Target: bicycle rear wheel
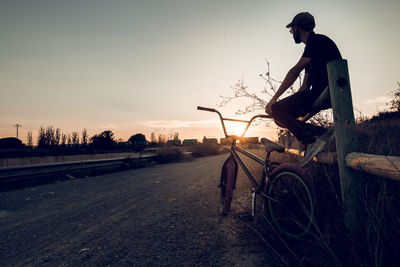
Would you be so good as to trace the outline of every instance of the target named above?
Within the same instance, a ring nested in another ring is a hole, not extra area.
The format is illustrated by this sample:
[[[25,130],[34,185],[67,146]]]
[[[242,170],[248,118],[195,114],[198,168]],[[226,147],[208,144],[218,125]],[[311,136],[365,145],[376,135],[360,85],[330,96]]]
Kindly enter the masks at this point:
[[[267,188],[267,192],[273,200],[269,199],[266,199],[271,219],[273,224],[279,231],[287,236],[295,238],[299,238],[305,235],[310,229],[312,225],[314,216],[314,209],[311,184],[311,177],[307,171],[293,164],[280,165],[271,175],[270,182]]]

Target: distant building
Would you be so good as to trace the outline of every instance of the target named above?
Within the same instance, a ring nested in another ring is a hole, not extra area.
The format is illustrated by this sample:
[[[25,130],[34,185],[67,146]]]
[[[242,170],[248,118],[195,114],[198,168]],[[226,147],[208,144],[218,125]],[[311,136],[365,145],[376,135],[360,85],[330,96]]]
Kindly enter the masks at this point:
[[[130,147],[131,146],[131,142],[129,141],[125,141],[127,142],[118,142],[118,146],[123,147]]]
[[[243,144],[259,144],[259,138],[257,137],[243,137],[240,139],[240,143]]]
[[[182,141],[181,143],[181,140],[177,139],[173,140],[169,140],[168,139],[167,144],[174,145],[181,145]]]
[[[218,140],[215,138],[208,138],[204,137],[203,140],[203,142],[201,143],[206,144],[218,144]]]
[[[135,147],[144,147],[148,146],[148,141],[146,140],[142,141],[135,141],[134,144]]]
[[[182,143],[183,145],[187,145],[196,144],[198,143],[197,139],[184,139]]]

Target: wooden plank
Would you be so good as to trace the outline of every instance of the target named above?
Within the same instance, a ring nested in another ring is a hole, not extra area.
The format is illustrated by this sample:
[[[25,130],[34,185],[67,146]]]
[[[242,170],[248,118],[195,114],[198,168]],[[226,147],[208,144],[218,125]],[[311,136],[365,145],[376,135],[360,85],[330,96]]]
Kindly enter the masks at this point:
[[[358,153],[352,152],[354,153],[349,153],[346,157],[346,164],[353,169],[366,172],[375,175],[395,180],[400,181],[400,157],[390,156],[384,156]]]
[[[345,158],[346,166],[358,171],[364,172],[384,178],[400,181],[400,157],[396,156],[375,155],[371,154],[360,153],[354,152],[350,152]],[[337,154],[332,152],[328,153],[324,152],[320,152],[313,160],[315,162],[325,164],[333,165],[337,164]],[[299,150],[295,149],[287,149],[287,153],[299,156]]]
[[[337,157],[336,153],[325,153],[324,152],[317,154],[317,155],[314,159],[315,162],[332,165],[337,164]]]

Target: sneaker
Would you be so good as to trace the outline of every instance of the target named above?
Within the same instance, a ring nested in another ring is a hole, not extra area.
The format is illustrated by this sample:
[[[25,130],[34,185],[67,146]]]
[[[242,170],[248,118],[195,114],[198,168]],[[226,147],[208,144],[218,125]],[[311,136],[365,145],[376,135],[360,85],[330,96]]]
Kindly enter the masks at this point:
[[[307,146],[304,157],[301,159],[300,164],[301,167],[305,166],[308,162],[309,162],[324,148],[327,143],[323,138],[317,138],[315,142]]]
[[[312,160],[333,138],[334,137],[333,132],[333,130],[328,130],[325,134],[316,139],[314,143],[307,145],[304,157],[302,158],[300,162],[300,166],[304,166]]]

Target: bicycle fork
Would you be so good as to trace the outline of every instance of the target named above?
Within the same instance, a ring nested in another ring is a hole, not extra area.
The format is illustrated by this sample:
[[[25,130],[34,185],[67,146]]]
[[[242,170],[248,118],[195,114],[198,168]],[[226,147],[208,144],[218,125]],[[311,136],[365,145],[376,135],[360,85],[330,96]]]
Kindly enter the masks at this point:
[[[236,162],[233,157],[231,157],[225,162],[224,166],[226,173],[226,191],[225,196],[224,205],[222,213],[223,215],[227,215],[230,209],[232,200],[233,192],[235,186],[237,175],[238,167]]]

